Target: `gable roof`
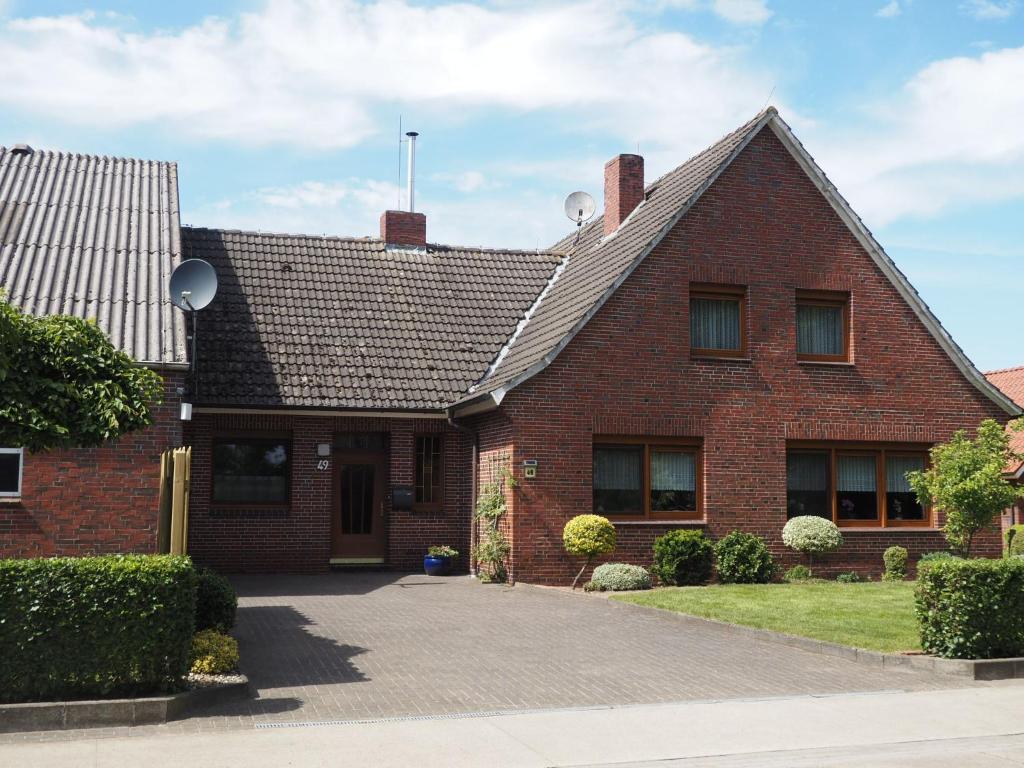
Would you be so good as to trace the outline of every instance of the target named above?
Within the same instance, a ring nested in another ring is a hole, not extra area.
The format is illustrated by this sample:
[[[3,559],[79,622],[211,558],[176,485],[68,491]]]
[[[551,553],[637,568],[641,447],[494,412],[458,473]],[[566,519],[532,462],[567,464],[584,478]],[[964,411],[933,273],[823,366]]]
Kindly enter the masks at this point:
[[[187,256],[209,260],[219,274],[219,294],[199,318],[198,347],[199,392],[195,402],[203,406],[353,409],[438,409],[460,398],[483,373],[549,279],[561,259],[550,252],[504,251],[431,245],[420,249],[387,247],[381,240],[288,235],[182,228],[183,243]]]
[[[501,402],[507,392],[546,368],[558,355],[760,131],[770,128],[801,167],[965,377],[982,393],[1010,414],[1020,413],[1020,408],[982,375],[955,342],[795,136],[774,107],[769,107],[744,125],[646,187],[644,199],[610,236],[603,236],[603,219],[592,220],[580,234],[578,244],[567,238],[556,247],[566,248],[567,264],[534,309],[528,322],[501,352],[485,376],[459,404],[466,412],[494,407]]]
[[[1024,409],[1024,366],[1009,368],[991,371],[985,374],[988,380]],[[1019,454],[1024,454],[1024,431],[1016,431],[1010,430],[1010,447]],[[1024,459],[1009,466],[1006,470],[1019,478],[1024,477]]]
[[[186,363],[184,316],[170,305],[168,283],[170,273],[181,260],[177,173],[174,163],[0,147],[0,286],[11,303],[34,315],[65,314],[95,320],[115,345],[139,361],[162,367],[184,367]]]

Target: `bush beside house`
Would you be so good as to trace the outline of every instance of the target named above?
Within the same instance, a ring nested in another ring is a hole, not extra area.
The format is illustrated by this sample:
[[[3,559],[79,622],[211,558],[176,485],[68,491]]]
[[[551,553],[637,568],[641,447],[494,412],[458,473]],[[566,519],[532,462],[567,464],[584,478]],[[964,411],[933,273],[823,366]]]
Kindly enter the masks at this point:
[[[686,530],[673,530],[654,540],[654,563],[651,570],[663,584],[681,586],[705,584],[711,577],[713,561],[713,546],[710,539],[702,531]]]
[[[716,564],[719,580],[723,583],[769,583],[775,572],[775,563],[766,543],[763,539],[756,535],[737,531],[733,531],[714,544]]]
[[[211,629],[226,633],[234,626],[237,607],[237,594],[226,577],[209,568],[198,568],[196,572],[197,583],[196,598],[196,617],[195,628],[196,632]]]
[[[815,516],[806,515],[792,518],[785,524],[782,534],[783,543],[788,547],[806,555],[808,568],[812,568],[814,555],[827,553],[837,549],[843,544],[843,537],[837,526],[830,520]]]
[[[651,585],[651,575],[646,569],[640,566],[623,563],[605,563],[595,568],[591,580],[585,587],[589,591],[625,591],[650,589]]]
[[[586,558],[583,565],[572,583],[572,588],[575,589],[580,578],[596,557],[613,551],[616,544],[616,533],[614,525],[607,519],[599,515],[585,514],[574,517],[567,522],[563,530],[563,543],[567,553],[574,556]]]
[[[194,631],[196,600],[196,576],[188,557],[128,555],[103,557],[0,560],[0,689],[0,701],[29,701],[148,694],[178,689],[189,668],[189,651]]]

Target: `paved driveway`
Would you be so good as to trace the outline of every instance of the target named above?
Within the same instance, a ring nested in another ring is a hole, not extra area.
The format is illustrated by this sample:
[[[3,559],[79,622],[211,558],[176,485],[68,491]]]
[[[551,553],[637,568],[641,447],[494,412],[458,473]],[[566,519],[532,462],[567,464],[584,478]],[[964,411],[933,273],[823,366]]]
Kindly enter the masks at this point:
[[[714,625],[593,597],[522,585],[511,588],[480,584],[467,577],[436,578],[382,573],[342,573],[319,577],[249,577],[237,579],[241,602],[235,634],[240,642],[244,668],[261,695],[247,710],[256,723],[341,720],[518,709],[646,703],[898,689],[951,688],[965,683],[906,671],[887,671],[733,634]]]

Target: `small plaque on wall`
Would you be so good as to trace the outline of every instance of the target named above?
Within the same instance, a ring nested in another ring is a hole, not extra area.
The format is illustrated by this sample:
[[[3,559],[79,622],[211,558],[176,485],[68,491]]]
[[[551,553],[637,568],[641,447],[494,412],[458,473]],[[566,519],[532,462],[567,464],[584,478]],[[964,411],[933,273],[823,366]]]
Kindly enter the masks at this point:
[[[391,492],[392,498],[392,509],[404,511],[412,509],[413,505],[413,489],[409,486],[392,486]]]

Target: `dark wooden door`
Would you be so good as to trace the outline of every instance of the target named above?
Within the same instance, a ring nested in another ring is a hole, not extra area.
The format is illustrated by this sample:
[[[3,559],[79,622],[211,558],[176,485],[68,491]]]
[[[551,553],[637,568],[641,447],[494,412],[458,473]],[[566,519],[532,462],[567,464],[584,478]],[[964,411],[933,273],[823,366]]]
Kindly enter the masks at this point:
[[[385,476],[387,465],[384,457],[367,454],[335,457],[334,500],[332,507],[332,540],[331,559],[358,560],[369,562],[384,562],[387,554],[387,538],[385,512]]]

